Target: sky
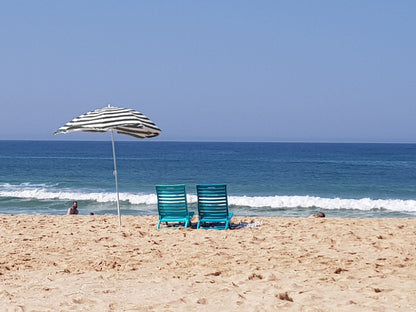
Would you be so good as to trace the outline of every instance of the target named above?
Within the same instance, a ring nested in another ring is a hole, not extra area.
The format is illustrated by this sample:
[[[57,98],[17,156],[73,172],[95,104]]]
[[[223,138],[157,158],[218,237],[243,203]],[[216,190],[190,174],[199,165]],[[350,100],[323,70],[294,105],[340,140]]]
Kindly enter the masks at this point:
[[[109,134],[74,133],[54,136],[53,132],[76,116],[109,105],[135,109],[146,115],[162,129],[162,134],[151,141],[255,141],[278,142],[369,142],[416,143],[416,1],[355,0],[301,1],[259,0],[253,1],[213,0],[153,1],[127,0],[120,1],[98,0],[0,0],[0,140],[109,140]],[[118,135],[118,140],[129,140],[126,136]]]

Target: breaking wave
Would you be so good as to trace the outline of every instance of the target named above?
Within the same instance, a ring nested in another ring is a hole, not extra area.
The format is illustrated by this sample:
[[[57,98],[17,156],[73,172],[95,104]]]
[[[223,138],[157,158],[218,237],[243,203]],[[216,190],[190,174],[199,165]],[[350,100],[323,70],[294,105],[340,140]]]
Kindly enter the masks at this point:
[[[416,200],[386,199],[373,199],[367,198],[355,199],[333,198],[326,198],[311,196],[288,196],[276,195],[274,196],[229,196],[229,204],[234,207],[265,208],[277,209],[282,208],[310,208],[333,209],[354,209],[366,211],[374,209],[383,209],[400,212],[411,212],[416,213]],[[0,187],[0,198],[12,198],[34,200],[52,200],[69,201],[73,200],[84,201],[94,201],[100,203],[113,202],[117,199],[114,192],[93,192],[66,190],[59,191],[50,186],[44,185],[22,184],[18,185],[2,184]],[[157,198],[155,194],[144,194],[120,193],[120,200],[135,205],[157,205]],[[196,195],[188,194],[188,202],[194,205],[197,201]]]

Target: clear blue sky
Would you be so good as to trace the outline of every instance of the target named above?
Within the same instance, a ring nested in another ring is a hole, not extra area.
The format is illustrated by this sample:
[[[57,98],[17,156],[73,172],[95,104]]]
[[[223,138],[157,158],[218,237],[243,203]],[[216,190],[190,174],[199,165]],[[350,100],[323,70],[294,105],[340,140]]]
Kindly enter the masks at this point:
[[[0,139],[85,140],[109,139],[109,136],[83,133],[52,136],[55,130],[76,116],[108,104],[137,109],[152,119],[163,131],[161,136],[151,140],[354,142],[416,142],[416,1],[337,0],[319,1],[226,1],[156,1],[92,1],[86,0],[38,1],[0,0]],[[118,140],[128,139],[119,135]]]

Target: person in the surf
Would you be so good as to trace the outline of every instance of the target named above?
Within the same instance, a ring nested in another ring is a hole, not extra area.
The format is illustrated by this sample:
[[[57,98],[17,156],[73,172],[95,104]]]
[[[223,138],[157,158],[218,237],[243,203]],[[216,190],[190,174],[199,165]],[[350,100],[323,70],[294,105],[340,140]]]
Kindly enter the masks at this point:
[[[67,215],[76,215],[80,212],[78,210],[78,205],[76,201],[74,201],[72,207],[69,208],[67,212]]]

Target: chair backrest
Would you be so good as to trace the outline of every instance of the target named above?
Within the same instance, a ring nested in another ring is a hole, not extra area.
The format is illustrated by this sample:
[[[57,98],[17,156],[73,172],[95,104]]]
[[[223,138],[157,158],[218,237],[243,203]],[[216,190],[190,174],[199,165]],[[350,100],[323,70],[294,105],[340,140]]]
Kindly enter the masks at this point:
[[[201,217],[206,218],[215,218],[219,219],[228,217],[228,206],[227,191],[226,184],[201,184],[197,186],[198,208],[198,213]]]
[[[175,217],[185,217],[188,215],[188,211],[186,194],[185,185],[181,184],[177,185],[156,185],[156,190],[158,202],[158,211],[160,216],[166,217],[170,216]]]

